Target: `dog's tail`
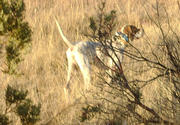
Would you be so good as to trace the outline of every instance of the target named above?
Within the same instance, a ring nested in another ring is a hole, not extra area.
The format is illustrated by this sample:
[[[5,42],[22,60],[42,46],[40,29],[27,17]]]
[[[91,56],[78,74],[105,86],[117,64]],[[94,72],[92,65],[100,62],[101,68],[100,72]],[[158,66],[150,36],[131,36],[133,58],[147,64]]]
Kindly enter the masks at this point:
[[[60,34],[64,41],[68,46],[69,47],[73,47],[73,44],[65,37],[59,24],[56,18],[55,17],[55,21],[58,28]]]

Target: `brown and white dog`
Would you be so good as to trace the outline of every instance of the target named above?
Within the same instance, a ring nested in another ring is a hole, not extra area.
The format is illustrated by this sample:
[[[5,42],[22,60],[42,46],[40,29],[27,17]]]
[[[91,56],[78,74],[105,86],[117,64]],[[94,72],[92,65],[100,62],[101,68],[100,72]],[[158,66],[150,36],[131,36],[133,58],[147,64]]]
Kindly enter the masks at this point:
[[[68,62],[68,66],[67,83],[65,89],[66,92],[66,89],[70,90],[70,82],[74,65],[78,65],[82,73],[86,88],[88,88],[89,85],[91,80],[91,64],[95,64],[98,60],[103,62],[106,66],[106,68],[109,67],[109,69],[112,69],[116,66],[114,65],[121,67],[122,58],[123,56],[123,52],[128,43],[128,42],[133,41],[136,37],[137,39],[143,36],[143,30],[141,30],[132,25],[126,25],[118,32],[116,32],[112,39],[112,45],[106,47],[99,42],[88,41],[76,42],[69,42],[66,37],[65,37],[57,20],[55,19],[59,32],[62,37],[64,41],[68,46],[69,47],[67,51],[66,50],[66,54]],[[108,56],[101,51],[104,47],[107,49],[108,53],[109,56]],[[114,50],[112,50],[112,46],[113,47],[117,48],[118,52],[114,52]]]

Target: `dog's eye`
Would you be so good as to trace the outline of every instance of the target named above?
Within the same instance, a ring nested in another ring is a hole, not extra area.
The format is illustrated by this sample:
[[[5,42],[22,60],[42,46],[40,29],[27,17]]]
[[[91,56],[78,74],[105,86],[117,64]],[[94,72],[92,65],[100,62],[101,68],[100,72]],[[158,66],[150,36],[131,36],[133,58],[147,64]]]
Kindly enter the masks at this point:
[[[136,29],[135,33],[138,33],[140,30],[141,29]]]
[[[115,42],[117,40],[117,36],[115,36],[113,38]]]

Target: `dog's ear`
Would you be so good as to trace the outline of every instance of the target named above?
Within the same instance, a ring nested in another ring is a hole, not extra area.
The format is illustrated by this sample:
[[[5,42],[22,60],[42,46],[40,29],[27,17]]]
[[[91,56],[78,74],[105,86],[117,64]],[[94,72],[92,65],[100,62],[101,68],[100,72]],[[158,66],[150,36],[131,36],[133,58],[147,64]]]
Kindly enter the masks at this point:
[[[122,30],[123,33],[126,34],[131,41],[133,40],[133,34],[132,33],[134,29],[132,29],[134,28],[130,26],[132,25],[126,25]]]
[[[136,26],[130,25],[127,27],[127,31],[126,31],[128,36],[131,41],[133,41],[135,37],[136,33],[140,31],[140,28],[139,30]]]
[[[132,25],[130,25],[131,32],[134,34],[135,34],[141,30],[136,27]]]
[[[142,37],[143,37],[144,33],[144,29],[141,27],[140,29],[132,25],[131,28],[132,32],[132,36],[131,36],[133,40],[134,38],[138,39]]]

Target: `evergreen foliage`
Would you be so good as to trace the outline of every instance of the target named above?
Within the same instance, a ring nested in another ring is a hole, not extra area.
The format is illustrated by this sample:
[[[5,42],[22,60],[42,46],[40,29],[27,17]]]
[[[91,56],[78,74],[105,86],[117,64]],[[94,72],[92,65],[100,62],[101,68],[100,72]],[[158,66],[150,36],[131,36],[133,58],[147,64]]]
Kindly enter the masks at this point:
[[[0,3],[0,37],[2,37],[5,39],[1,41],[0,42],[0,46],[4,45],[6,50],[6,61],[7,69],[4,70],[5,73],[12,74],[17,74],[16,68],[17,70],[18,65],[23,59],[23,54],[25,54],[30,46],[31,44],[31,38],[32,32],[27,22],[24,21],[24,17],[25,5],[23,1],[24,0],[1,0]]]
[[[19,90],[14,88],[8,85],[7,89],[6,90],[5,96],[6,104],[6,109],[4,114],[0,114],[0,125],[8,125],[10,122],[8,117],[7,116],[8,113],[14,113],[20,118],[22,125],[27,125],[31,124],[32,125],[36,123],[36,122],[40,120],[40,112],[41,106],[40,104],[36,105],[35,106],[31,100],[27,98],[28,92],[29,91]]]

